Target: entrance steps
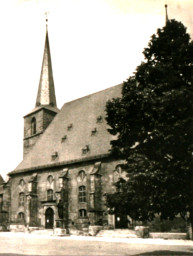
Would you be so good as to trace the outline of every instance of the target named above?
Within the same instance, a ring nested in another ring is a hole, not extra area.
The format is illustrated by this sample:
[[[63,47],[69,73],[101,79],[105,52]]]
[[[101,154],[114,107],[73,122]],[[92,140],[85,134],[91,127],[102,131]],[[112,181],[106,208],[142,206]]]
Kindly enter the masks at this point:
[[[103,230],[99,231],[99,233],[95,236],[100,237],[107,237],[114,238],[112,237],[121,238],[137,238],[137,236],[134,230],[128,229],[114,229],[110,230]]]

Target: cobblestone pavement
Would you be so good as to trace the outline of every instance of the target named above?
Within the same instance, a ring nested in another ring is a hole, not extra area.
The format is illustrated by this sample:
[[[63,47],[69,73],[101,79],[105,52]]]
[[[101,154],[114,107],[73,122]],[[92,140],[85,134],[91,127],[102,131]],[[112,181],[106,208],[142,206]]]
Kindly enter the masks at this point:
[[[76,255],[87,256],[113,255],[120,256],[125,255],[123,256],[131,255],[135,256],[142,255],[169,255],[193,255],[193,241],[183,240],[174,240],[152,239],[114,238],[93,237],[73,236],[58,237],[54,236],[42,235],[37,235],[20,233],[0,232],[0,255],[6,256],[33,255],[55,255],[65,255],[72,256]]]

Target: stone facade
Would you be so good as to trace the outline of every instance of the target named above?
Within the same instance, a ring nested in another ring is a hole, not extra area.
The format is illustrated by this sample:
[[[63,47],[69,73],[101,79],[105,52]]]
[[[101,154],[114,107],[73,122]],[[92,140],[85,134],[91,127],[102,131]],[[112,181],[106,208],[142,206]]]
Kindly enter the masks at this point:
[[[115,226],[115,217],[108,215],[105,203],[105,194],[114,190],[113,184],[119,175],[118,170],[119,161],[111,158],[109,151],[111,147],[110,142],[114,137],[108,133],[105,118],[105,107],[107,100],[120,96],[122,85],[115,86],[105,90],[64,104],[60,111],[57,109],[55,95],[48,36],[47,30],[40,81],[35,108],[24,117],[24,141],[23,145],[24,157],[22,162],[13,171],[9,173],[10,179],[10,189],[9,193],[10,198],[9,219],[11,228],[23,230],[31,228],[41,228],[46,229],[63,228],[71,232],[74,230],[88,231],[89,227],[94,225],[106,228]]]
[[[43,108],[38,108],[36,109],[32,112],[24,117],[24,131],[23,150],[23,154],[24,156],[29,152],[40,137],[56,115],[56,112],[52,110],[50,110],[44,107],[45,108],[41,107]]]
[[[88,225],[102,225],[105,227],[115,225],[110,221],[111,217],[107,215],[107,210],[105,206],[105,193],[112,191],[114,189],[113,185],[115,177],[114,172],[119,162],[105,158],[103,159],[95,160],[52,168],[46,168],[42,170],[37,170],[36,173],[31,172],[27,172],[20,174],[16,174],[12,176],[11,197],[15,199],[11,201],[11,214],[10,218],[12,223],[22,223],[28,226],[33,227],[52,228],[56,227],[56,220],[59,219],[58,210],[58,204],[61,199],[63,205],[63,216],[65,228],[70,229],[68,230],[75,229],[81,230],[90,226]]]
[[[115,191],[114,183],[121,177],[127,179],[126,175],[121,169],[120,161],[112,158],[109,152],[111,148],[110,141],[117,138],[109,134],[107,124],[105,119],[106,115],[105,108],[107,100],[121,96],[122,84],[118,85],[73,101],[65,103],[59,111],[56,105],[55,93],[52,70],[48,36],[48,32],[46,30],[46,38],[41,75],[35,108],[24,117],[24,134],[23,149],[24,155],[23,160],[13,171],[9,173],[9,181],[5,183],[0,177],[0,228],[9,224],[10,229],[23,231],[27,229],[54,229],[61,228],[72,233],[76,230],[80,230],[88,233],[89,227],[94,234],[96,230],[112,228],[126,228],[129,220],[128,216],[115,215],[109,215],[108,210],[105,205],[105,194]]]

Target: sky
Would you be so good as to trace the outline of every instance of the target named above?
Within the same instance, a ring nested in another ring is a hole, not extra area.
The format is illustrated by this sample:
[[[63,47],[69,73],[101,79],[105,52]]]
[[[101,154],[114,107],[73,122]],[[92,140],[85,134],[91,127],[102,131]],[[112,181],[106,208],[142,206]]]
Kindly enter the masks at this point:
[[[143,59],[143,49],[147,46],[152,34],[156,33],[157,29],[163,27],[165,23],[165,10],[164,5],[168,4],[168,15],[170,19],[176,19],[184,24],[193,39],[193,4],[192,0],[92,0],[9,0],[0,2],[0,77],[1,99],[0,104],[1,114],[0,137],[0,150],[1,156],[0,173],[5,179],[7,173],[13,171],[22,160],[23,156],[23,116],[30,112],[35,106],[42,62],[45,37],[45,12],[48,12],[48,27],[56,96],[58,108],[61,108],[64,103],[121,83],[131,76]]]

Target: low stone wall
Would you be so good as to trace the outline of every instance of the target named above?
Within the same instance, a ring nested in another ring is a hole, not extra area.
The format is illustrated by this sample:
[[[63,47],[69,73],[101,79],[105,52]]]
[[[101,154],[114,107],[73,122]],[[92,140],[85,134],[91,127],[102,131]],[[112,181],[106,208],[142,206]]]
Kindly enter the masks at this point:
[[[165,232],[167,233],[163,232],[150,232],[149,234],[149,238],[166,239],[183,239],[183,240],[187,239],[187,234],[185,233],[173,233]]]
[[[9,229],[11,232],[25,232],[26,228],[24,224],[10,224]]]
[[[103,226],[95,225],[91,226],[89,226],[89,235],[94,236],[96,236],[99,231],[103,229]]]
[[[149,236],[149,227],[147,226],[136,226],[135,229],[134,229],[137,236],[137,237],[142,238],[148,238]]]
[[[4,224],[0,224],[0,232],[8,231],[8,226]]]

